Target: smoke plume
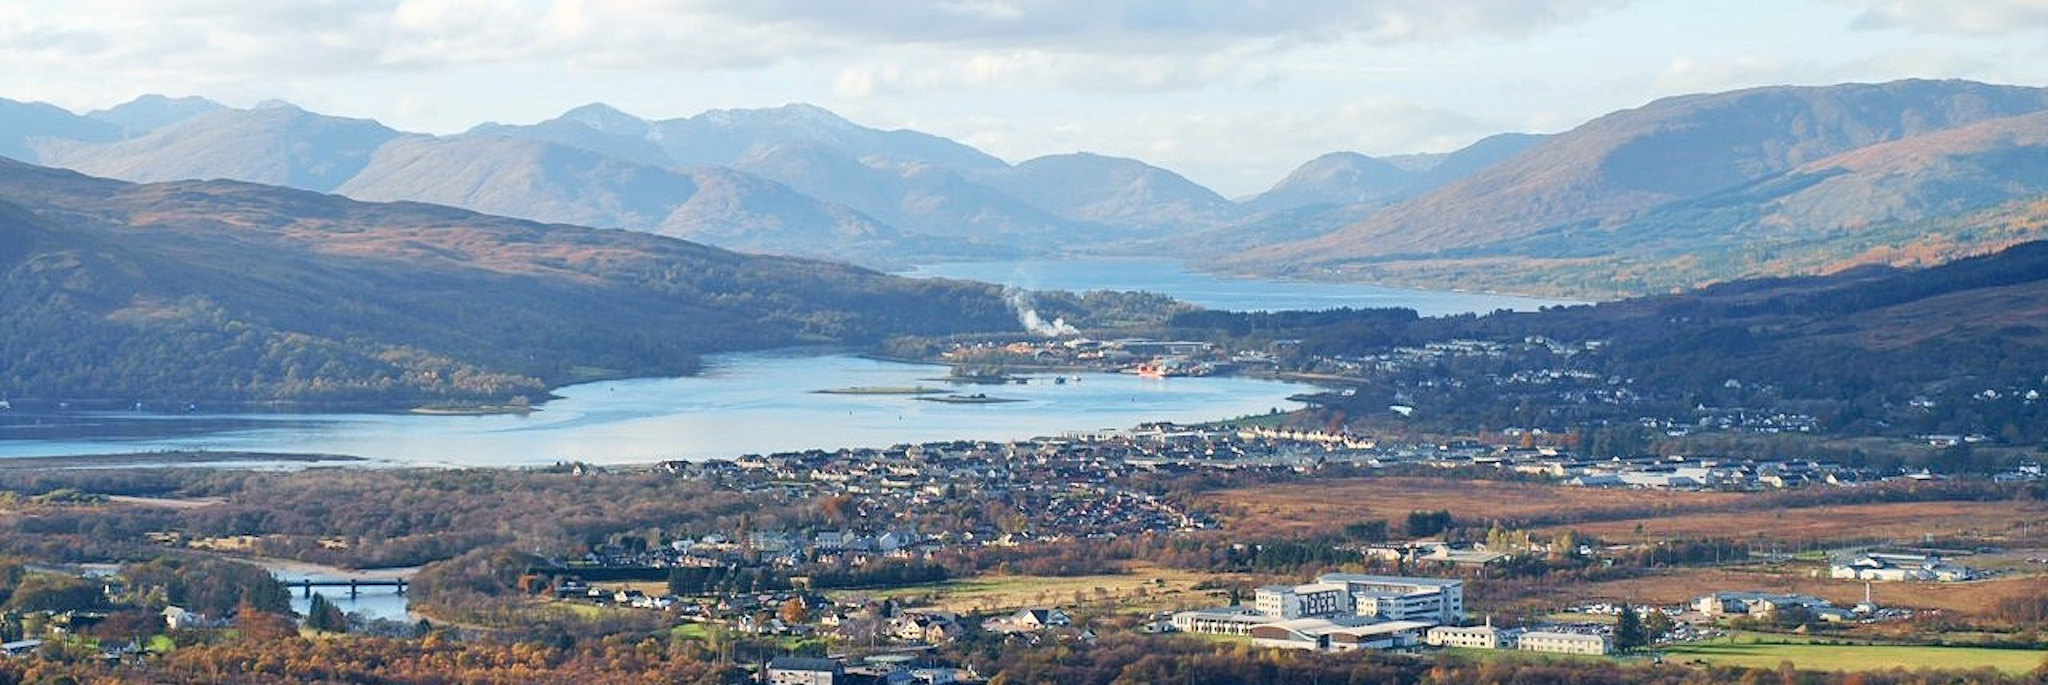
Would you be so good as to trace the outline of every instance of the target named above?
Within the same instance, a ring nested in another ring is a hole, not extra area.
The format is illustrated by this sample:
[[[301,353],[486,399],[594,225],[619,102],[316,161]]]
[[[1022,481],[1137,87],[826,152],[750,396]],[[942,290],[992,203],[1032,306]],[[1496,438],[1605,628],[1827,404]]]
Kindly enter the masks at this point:
[[[1078,335],[1079,331],[1073,326],[1066,323],[1063,318],[1056,318],[1049,322],[1045,321],[1035,309],[1031,302],[1029,291],[1013,287],[1004,289],[1005,298],[1017,317],[1020,324],[1033,334],[1046,337],[1054,337]]]

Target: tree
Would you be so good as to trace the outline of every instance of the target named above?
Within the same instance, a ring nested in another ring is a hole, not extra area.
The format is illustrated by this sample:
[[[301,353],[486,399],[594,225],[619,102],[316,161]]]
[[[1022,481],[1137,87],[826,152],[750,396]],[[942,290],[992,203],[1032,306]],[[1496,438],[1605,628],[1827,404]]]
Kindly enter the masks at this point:
[[[1406,521],[1406,531],[1409,536],[1415,538],[1429,537],[1443,532],[1452,527],[1454,520],[1450,512],[1446,510],[1428,511],[1418,511],[1410,512]]]
[[[305,626],[310,629],[322,632],[347,632],[349,623],[343,612],[322,594],[314,593],[305,620]]]
[[[780,616],[785,623],[794,624],[805,623],[809,617],[809,610],[801,597],[793,597],[782,605],[780,612]]]
[[[1634,606],[1624,605],[1617,618],[1614,630],[1614,643],[1617,651],[1632,651],[1648,643],[1642,618]]]
[[[1661,610],[1647,609],[1646,614],[1642,622],[1646,644],[1653,643],[1673,629],[1675,624],[1671,617]]]

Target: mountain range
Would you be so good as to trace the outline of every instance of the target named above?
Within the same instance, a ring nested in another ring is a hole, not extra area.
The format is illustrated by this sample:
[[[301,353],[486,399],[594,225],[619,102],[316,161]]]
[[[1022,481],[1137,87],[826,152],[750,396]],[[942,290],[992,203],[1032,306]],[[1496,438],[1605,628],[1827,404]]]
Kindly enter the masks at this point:
[[[1746,276],[1820,273],[1866,263],[1925,264],[1981,253],[2033,237],[2048,151],[2040,142],[2048,89],[1913,79],[1879,84],[1760,88],[1665,98],[1551,135],[1500,134],[1451,153],[1382,157],[1337,151],[1311,160],[1263,193],[1233,201],[1168,170],[1136,160],[1081,153],[1051,155],[1012,164],[953,140],[915,131],[869,129],[812,105],[714,112],[651,121],[596,103],[532,125],[485,124],[449,137],[404,133],[373,122],[315,114],[279,102],[240,110],[193,98],[152,97],[81,116],[48,105],[0,102],[0,155],[132,181],[220,178],[281,185],[366,200],[432,202],[532,220],[631,229],[746,250],[888,265],[960,258],[1138,254],[1200,260],[1214,268],[1295,277],[1543,293],[1598,299],[1692,287]]]

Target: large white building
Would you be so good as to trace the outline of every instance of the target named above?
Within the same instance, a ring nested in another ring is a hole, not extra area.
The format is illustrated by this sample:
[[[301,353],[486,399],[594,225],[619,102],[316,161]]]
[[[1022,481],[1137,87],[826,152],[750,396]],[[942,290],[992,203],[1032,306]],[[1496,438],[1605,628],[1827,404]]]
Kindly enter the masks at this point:
[[[1424,630],[1439,624],[1460,622],[1463,617],[1463,582],[1459,580],[1332,573],[1316,578],[1316,582],[1293,586],[1279,585],[1257,588],[1252,607],[1228,607],[1175,613],[1171,623],[1182,632],[1251,636],[1259,645],[1332,651],[1368,648],[1380,649],[1413,647],[1422,641]]]
[[[1299,649],[1319,651],[1349,651],[1361,649],[1403,649],[1421,644],[1423,632],[1432,624],[1412,621],[1374,621],[1357,617],[1336,617],[1332,618],[1302,618],[1268,623],[1254,627],[1250,634],[1255,645],[1266,647]]]
[[[1461,623],[1464,619],[1463,580],[1336,573],[1328,573],[1317,578],[1317,585],[1342,585],[1351,600],[1350,610],[1353,614],[1386,620],[1419,621],[1450,625]]]

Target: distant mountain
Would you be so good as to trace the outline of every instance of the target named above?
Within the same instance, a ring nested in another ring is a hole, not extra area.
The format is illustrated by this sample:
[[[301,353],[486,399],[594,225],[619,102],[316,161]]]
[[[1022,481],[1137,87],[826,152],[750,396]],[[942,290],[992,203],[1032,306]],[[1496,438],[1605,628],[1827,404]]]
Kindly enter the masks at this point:
[[[839,149],[815,143],[792,143],[760,146],[732,164],[734,168],[781,182],[802,192],[859,209],[883,221],[920,234],[958,239],[1021,240],[1033,243],[1048,243],[1069,230],[1063,220],[1010,196],[969,181],[948,170],[926,166],[879,168],[862,163]]]
[[[87,117],[112,124],[120,128],[123,137],[133,137],[201,115],[226,109],[224,105],[205,98],[197,97],[172,98],[158,94],[142,95],[129,102],[106,109],[98,110],[87,113]]]
[[[686,171],[697,189],[685,202],[673,208],[654,233],[746,251],[805,256],[855,262],[881,260],[906,238],[895,228],[843,205],[821,202],[776,182],[720,167],[696,167]]]
[[[1066,219],[1125,229],[1154,231],[1215,225],[1237,214],[1237,206],[1214,192],[1172,172],[1136,160],[1085,153],[1042,156],[1006,169],[985,171],[974,175],[974,179]]]
[[[1408,191],[1411,196],[1424,194],[1463,179],[1511,158],[1546,141],[1547,135],[1519,133],[1503,133],[1484,138],[1464,148],[1446,154],[1430,156],[1429,165],[1416,167],[1417,176]]]
[[[38,147],[53,142],[104,142],[118,139],[122,135],[118,127],[97,120],[79,116],[56,106],[44,103],[29,103],[0,99],[0,156],[31,162],[39,158]]]
[[[1425,195],[1398,203],[1321,237],[1249,251],[1232,259],[1233,267],[1437,287],[1496,289],[1597,298],[1665,291],[1747,276],[1810,273],[1881,259],[1887,250],[1912,249],[1951,258],[1995,249],[2023,236],[1988,239],[1982,231],[1923,236],[1933,225],[2005,202],[2025,200],[2040,164],[2019,133],[2040,120],[2020,117],[1973,133],[1950,132],[2048,110],[2048,90],[1953,81],[1901,81],[1887,84],[1768,88],[1671,98],[1597,119]],[[1888,175],[1850,169],[1858,151],[1887,160]],[[1893,142],[1919,155],[1885,152]]]
[[[1432,191],[1520,153],[1541,141],[1544,136],[1512,133],[1491,136],[1452,153],[1405,155],[1380,159],[1349,152],[1330,153],[1304,164],[1266,192],[1243,201],[1243,207],[1250,212],[1267,212],[1330,205],[1383,205]]]
[[[594,103],[571,110],[556,118],[530,125],[485,124],[473,128],[465,137],[509,137],[556,143],[640,164],[661,167],[672,167],[678,164],[656,142],[652,124],[606,105]]]
[[[1926,266],[2048,236],[2037,220],[2048,217],[2038,203],[2048,196],[2048,111],[1999,119],[1867,147],[1804,164],[1788,172],[1703,198],[1668,204],[1628,219],[1570,224],[1464,253],[1497,260],[1490,277],[1554,282],[1574,273],[1647,292],[1752,276],[1826,272],[1863,264]],[[1660,269],[1628,268],[1630,264],[1662,264]],[[1578,262],[1572,269],[1559,269],[1560,261]]]
[[[860,344],[893,335],[1009,330],[1017,325],[998,288],[981,284],[902,279],[829,263],[743,255],[644,233],[541,224],[416,203],[381,204],[239,182],[217,181],[135,185],[0,160],[0,356],[18,362],[0,366],[0,387],[14,397],[135,400],[292,400],[400,403],[440,399],[504,399],[583,379],[689,372],[703,353],[808,343]]]
[[[221,110],[198,115],[140,137],[102,145],[77,145],[48,148],[39,159],[41,163],[123,180],[149,182],[190,179],[228,179],[328,192],[338,188],[363,168],[377,148],[401,134],[370,120],[331,117],[312,113],[287,104],[275,103],[249,110]]]
[[[927,165],[959,171],[1007,167],[1003,161],[964,144],[941,137],[910,130],[879,130],[854,124],[825,109],[805,104],[793,104],[771,109],[713,110],[691,117],[654,122],[659,143],[675,163],[685,165],[705,164],[729,165],[750,154],[757,146],[793,143],[814,143],[835,149],[873,166]]]
[[[1334,261],[1479,246],[1574,222],[1624,216],[1671,202],[1700,197],[1791,170],[1800,165],[1865,146],[2048,108],[2048,90],[1951,81],[1902,81],[1888,84],[1766,88],[1670,98],[1596,119],[1432,193],[1398,205],[1326,237],[1265,251],[1254,259]]]
[[[1421,173],[1416,170],[1404,169],[1383,161],[1353,152],[1337,152],[1321,156],[1299,167],[1269,190],[1242,202],[1245,209],[1258,212],[1283,210],[1322,205],[1380,204],[1405,196],[1407,189]]]

